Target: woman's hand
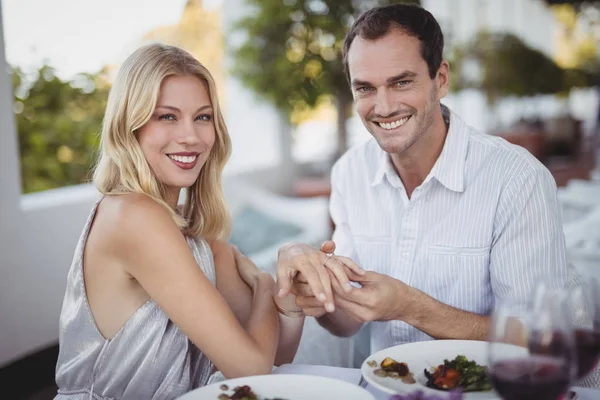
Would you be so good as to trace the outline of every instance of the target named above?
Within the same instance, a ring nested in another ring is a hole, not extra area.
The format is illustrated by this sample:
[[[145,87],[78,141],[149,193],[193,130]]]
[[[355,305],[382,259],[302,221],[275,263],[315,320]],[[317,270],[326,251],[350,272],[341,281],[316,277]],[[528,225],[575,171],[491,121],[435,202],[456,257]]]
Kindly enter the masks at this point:
[[[351,291],[352,287],[345,271],[346,268],[360,275],[364,274],[363,270],[349,258],[333,255],[336,244],[332,241],[325,241],[320,249],[301,243],[291,243],[280,248],[278,257],[277,282],[279,289],[278,296],[283,298],[290,293],[295,282],[299,280],[306,282],[310,288],[312,294],[324,307],[327,312],[335,311],[331,278],[336,279],[344,291]]]
[[[268,275],[267,273],[261,270],[246,256],[235,246],[233,244],[231,247],[233,251],[235,257],[236,263],[237,268],[240,276],[243,280],[253,291],[255,287],[262,275]]]

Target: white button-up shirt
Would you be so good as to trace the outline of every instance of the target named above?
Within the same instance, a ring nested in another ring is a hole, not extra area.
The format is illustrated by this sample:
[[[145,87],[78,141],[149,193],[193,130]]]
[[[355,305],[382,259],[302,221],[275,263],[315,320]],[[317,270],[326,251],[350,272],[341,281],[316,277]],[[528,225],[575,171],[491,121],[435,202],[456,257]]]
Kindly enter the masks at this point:
[[[393,168],[389,155],[382,150],[374,139],[351,149],[334,164],[331,175],[332,187],[330,212],[336,227],[333,238],[337,246],[336,253],[350,257],[366,269],[385,274],[402,281],[453,307],[482,315],[489,315],[498,301],[516,306],[525,306],[536,283],[542,280],[561,286],[567,285],[567,271],[565,244],[556,192],[556,183],[548,170],[526,150],[497,137],[480,133],[442,106],[450,127],[442,152],[425,181],[408,197],[401,180]],[[371,350],[375,351],[398,344],[433,339],[425,333],[401,321],[373,322],[371,329]]]

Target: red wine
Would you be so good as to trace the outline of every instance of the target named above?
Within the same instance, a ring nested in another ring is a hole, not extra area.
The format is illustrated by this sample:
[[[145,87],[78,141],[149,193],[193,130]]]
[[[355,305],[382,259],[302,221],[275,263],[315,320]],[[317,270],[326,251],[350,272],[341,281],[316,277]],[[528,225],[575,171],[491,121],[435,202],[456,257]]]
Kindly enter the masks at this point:
[[[575,331],[575,336],[578,359],[578,368],[577,379],[582,378],[591,372],[600,360],[600,331],[582,330],[579,329]]]
[[[555,400],[567,392],[570,382],[567,365],[549,357],[539,356],[535,356],[530,358],[513,359],[501,361],[493,365],[490,372],[492,382],[498,393],[506,400]]]

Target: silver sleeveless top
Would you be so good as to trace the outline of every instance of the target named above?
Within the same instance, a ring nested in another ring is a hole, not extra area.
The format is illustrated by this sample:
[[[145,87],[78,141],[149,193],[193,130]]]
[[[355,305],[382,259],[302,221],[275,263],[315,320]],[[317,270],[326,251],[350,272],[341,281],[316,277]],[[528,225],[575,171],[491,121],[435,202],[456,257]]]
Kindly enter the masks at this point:
[[[161,400],[174,399],[189,391],[208,383],[213,367],[210,361],[179,329],[157,305],[153,300],[149,300],[136,311],[113,338],[106,340],[97,329],[86,296],[82,266],[83,252],[93,218],[99,202],[94,205],[77,245],[67,280],[67,285],[60,318],[59,355],[56,370],[57,395],[54,400],[92,400],[145,399]],[[187,238],[187,241],[199,266],[210,281],[215,284],[214,262],[211,250],[206,241]]]

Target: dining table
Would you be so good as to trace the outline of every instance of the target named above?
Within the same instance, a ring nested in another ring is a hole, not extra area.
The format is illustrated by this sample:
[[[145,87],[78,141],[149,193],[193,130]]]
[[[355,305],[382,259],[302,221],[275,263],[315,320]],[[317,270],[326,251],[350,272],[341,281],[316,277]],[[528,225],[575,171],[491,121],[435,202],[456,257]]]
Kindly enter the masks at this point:
[[[285,364],[274,369],[272,374],[290,374],[313,375],[337,379],[358,385],[361,380],[361,370],[357,368],[348,368],[329,366],[300,364]],[[600,389],[577,387],[573,387],[570,389],[574,391],[579,395],[578,400],[600,400]],[[388,400],[392,395],[384,392],[372,386],[367,384],[365,389],[372,394],[375,400]]]

